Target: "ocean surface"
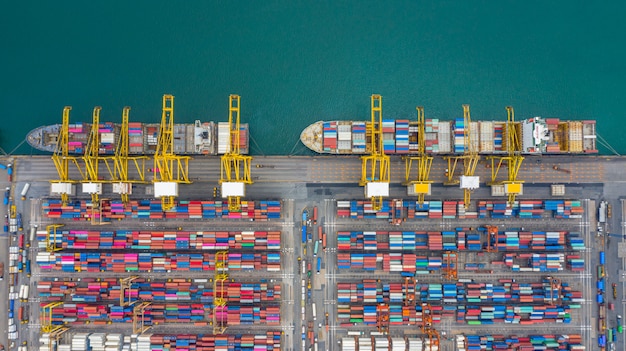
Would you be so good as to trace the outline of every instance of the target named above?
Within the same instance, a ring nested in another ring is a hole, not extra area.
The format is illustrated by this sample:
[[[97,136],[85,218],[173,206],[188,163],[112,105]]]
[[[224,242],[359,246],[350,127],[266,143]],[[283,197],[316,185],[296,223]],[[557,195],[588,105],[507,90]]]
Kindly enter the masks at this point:
[[[626,76],[626,2],[551,1],[266,1],[9,1],[4,4],[0,20],[2,52],[0,56],[0,146],[8,153],[33,154],[33,150],[22,141],[30,130],[41,125],[60,123],[64,105],[72,105],[71,122],[90,121],[93,106],[102,106],[101,121],[120,121],[123,106],[131,106],[131,121],[160,122],[161,97],[165,92],[175,95],[175,122],[191,122],[196,119],[227,121],[229,93],[241,94],[241,119],[251,127],[251,152],[257,154],[310,154],[299,141],[300,131],[314,121],[325,119],[369,119],[370,94],[382,94],[384,118],[416,118],[415,106],[424,105],[427,118],[451,119],[462,116],[462,104],[470,103],[472,119],[506,119],[505,105],[514,106],[517,119],[535,116],[598,120],[598,134],[621,154],[626,154],[625,122]],[[612,153],[599,145],[602,154]]]

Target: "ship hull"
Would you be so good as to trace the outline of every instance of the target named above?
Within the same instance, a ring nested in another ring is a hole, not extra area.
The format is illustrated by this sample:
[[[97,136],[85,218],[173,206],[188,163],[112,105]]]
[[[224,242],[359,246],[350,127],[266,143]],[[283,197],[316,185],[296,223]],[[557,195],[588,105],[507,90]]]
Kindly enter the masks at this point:
[[[556,118],[546,118],[535,117],[514,123],[514,132],[520,142],[522,154],[597,154],[596,141],[596,122],[592,120],[578,121],[563,121]],[[463,154],[466,150],[466,138],[469,138],[469,146],[471,150],[483,155],[505,155],[509,152],[506,140],[507,132],[507,123],[502,121],[476,121],[465,127],[463,118],[458,118],[453,121],[441,121],[437,119],[426,119],[425,124],[425,153],[435,155],[448,155]],[[311,150],[320,154],[351,155],[369,154],[371,139],[367,131],[371,122],[355,121],[318,121],[305,128],[301,134],[301,142]],[[391,155],[416,155],[419,150],[418,122],[406,120],[383,120],[383,148],[385,153]]]
[[[224,154],[230,150],[229,137],[230,133],[228,123],[222,122],[204,122],[196,121],[192,124],[174,124],[174,152],[183,155],[211,155]],[[147,155],[154,154],[157,147],[160,124],[131,122],[128,129],[129,155]],[[26,139],[29,145],[38,150],[51,153],[55,152],[61,128],[60,124],[37,127],[29,133]],[[69,125],[68,142],[69,154],[78,155],[83,155],[92,130],[91,123],[75,123]],[[119,139],[120,141],[121,125],[108,122],[99,124],[98,131],[100,139],[99,155],[114,155]],[[249,132],[248,124],[240,124],[240,152],[246,155],[249,151]]]

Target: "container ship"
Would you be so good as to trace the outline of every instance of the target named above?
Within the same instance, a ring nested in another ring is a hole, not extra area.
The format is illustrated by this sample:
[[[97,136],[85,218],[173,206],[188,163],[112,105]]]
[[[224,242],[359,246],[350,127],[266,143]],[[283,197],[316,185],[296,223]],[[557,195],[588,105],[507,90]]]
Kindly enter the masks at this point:
[[[522,145],[522,154],[574,154],[597,153],[596,144],[596,120],[566,121],[555,118],[535,117],[514,122],[516,133]],[[482,154],[500,154],[507,153],[506,136],[506,121],[473,121],[466,127],[463,118],[457,118],[453,121],[445,121],[437,119],[425,119],[425,142],[426,154],[456,154],[463,153],[465,149],[465,129],[469,128],[470,147]],[[363,121],[319,121],[310,125],[302,131],[300,139],[305,146],[318,153],[329,154],[364,154],[370,152],[371,137],[367,133],[369,122]],[[406,120],[382,120],[383,147],[385,154],[414,154],[418,152],[418,122]]]
[[[192,124],[174,124],[174,149],[177,154],[193,155],[197,154],[212,155],[228,153],[230,147],[229,140],[229,124],[225,122],[202,122],[197,120]],[[128,126],[129,154],[140,155],[147,155],[154,154],[157,148],[160,124],[152,123],[130,122]],[[27,135],[27,142],[35,149],[48,152],[55,152],[61,124],[55,124],[36,128]],[[121,131],[121,124],[107,122],[99,124],[100,142],[99,150],[101,155],[114,155]],[[83,154],[92,129],[91,123],[81,123],[69,124],[69,153],[74,154]],[[240,128],[240,153],[245,154],[249,153],[249,128],[247,123],[241,123]]]

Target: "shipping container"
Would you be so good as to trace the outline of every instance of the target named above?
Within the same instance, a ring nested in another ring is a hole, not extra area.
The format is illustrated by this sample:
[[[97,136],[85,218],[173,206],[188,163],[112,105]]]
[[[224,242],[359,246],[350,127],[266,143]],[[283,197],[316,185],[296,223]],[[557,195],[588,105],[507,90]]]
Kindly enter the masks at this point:
[[[604,251],[600,251],[599,256],[600,265],[604,265],[605,263],[605,253]]]
[[[236,212],[229,212],[228,201],[184,200],[177,201],[172,209],[168,211],[162,211],[161,200],[133,200],[126,204],[118,200],[103,200],[98,210],[94,211],[93,203],[89,200],[80,200],[72,201],[65,207],[59,199],[47,199],[42,201],[42,208],[45,217],[56,220],[61,219],[76,221],[85,221],[94,219],[104,221],[131,219],[148,219],[153,220],[170,219],[239,219],[259,221],[265,221],[281,218],[281,201],[241,201],[241,210]]]
[[[407,219],[434,218],[458,219],[479,218],[495,218],[499,219],[514,218],[541,218],[546,214],[558,219],[582,218],[584,211],[581,200],[523,200],[515,201],[512,205],[505,201],[484,200],[476,202],[478,212],[465,211],[465,207],[461,201],[425,201],[422,205],[413,200],[384,200],[380,210],[374,210],[370,201],[355,200],[351,201],[337,201],[337,216],[341,218],[364,219],[383,219],[387,220],[398,218],[397,214],[407,214]]]

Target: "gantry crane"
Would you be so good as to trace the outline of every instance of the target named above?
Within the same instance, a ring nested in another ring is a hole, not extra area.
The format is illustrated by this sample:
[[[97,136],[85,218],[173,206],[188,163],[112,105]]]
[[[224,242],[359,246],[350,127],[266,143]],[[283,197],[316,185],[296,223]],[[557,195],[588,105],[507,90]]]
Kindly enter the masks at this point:
[[[59,340],[63,334],[70,330],[68,328],[64,326],[59,326],[59,328],[57,328],[51,332],[47,334],[49,339],[48,342],[48,351],[53,351],[54,349],[54,345],[58,345]]]
[[[228,269],[227,265],[228,255],[228,251],[217,251],[215,257],[215,273],[213,290],[214,294],[213,323],[213,334],[217,335],[225,332],[228,326],[226,318],[227,310],[227,296],[225,284],[228,280]]]
[[[100,139],[99,126],[101,106],[96,106],[93,111],[91,128],[88,141],[82,158],[84,163],[84,171],[79,167],[79,171],[82,177],[82,187],[83,193],[87,193],[91,195],[93,206],[98,206],[99,195],[102,194],[102,181],[99,176],[99,171],[100,155],[99,155]]]
[[[220,180],[222,197],[228,198],[229,208],[230,211],[240,211],[240,198],[245,195],[245,185],[253,183],[251,177],[251,166],[252,157],[240,154],[240,99],[239,95],[231,94],[229,98],[229,149],[221,158],[221,176]]]
[[[46,252],[51,252],[60,251],[64,249],[61,247],[57,247],[57,235],[59,239],[63,236],[62,235],[61,233],[57,233],[57,229],[64,226],[61,224],[53,224],[51,225],[47,225],[46,228]],[[51,238],[52,235],[52,240]]]
[[[558,278],[554,278],[550,276],[546,277],[547,282],[550,286],[550,293],[549,298],[552,305],[559,303],[561,299],[560,295],[560,291],[562,286],[562,281]],[[555,290],[556,292],[556,297],[555,294]]]
[[[424,201],[425,195],[430,195],[432,182],[429,177],[433,159],[434,158],[426,154],[425,137],[425,125],[424,110],[422,106],[417,106],[417,112],[418,118],[417,122],[418,132],[417,138],[418,143],[417,156],[409,156],[403,157],[405,160],[405,185],[407,185],[409,195],[417,195],[419,204],[422,205]],[[416,163],[417,173],[417,177],[412,178],[411,175],[414,160]]]
[[[174,148],[174,96],[167,94],[163,96],[162,115],[157,147],[154,157],[154,196],[162,199],[162,207],[163,211],[167,211],[174,207],[175,197],[178,196],[178,184],[183,183],[187,184],[191,183],[188,177],[188,166],[189,156],[176,155]]]
[[[377,305],[377,324],[378,332],[384,333],[388,333],[389,331],[389,326],[390,322],[389,315],[389,308],[388,304],[384,303],[381,303]]]
[[[67,205],[69,196],[72,192],[72,186],[76,181],[69,178],[69,163],[72,162],[78,167],[79,167],[76,156],[69,156],[69,118],[71,107],[69,106],[64,106],[62,121],[58,134],[56,147],[52,158],[60,179],[51,181],[51,193],[60,195],[62,200],[63,205]]]
[[[371,121],[366,130],[367,135],[370,139],[370,146],[369,155],[361,157],[362,161],[362,166],[361,179],[359,185],[365,187],[365,196],[371,199],[373,210],[381,210],[383,198],[389,196],[390,169],[389,160],[389,156],[384,153],[383,144],[382,105],[382,99],[381,95],[375,94],[371,96]]]
[[[42,333],[51,333],[57,330],[64,328],[64,325],[52,325],[52,312],[55,307],[63,306],[65,304],[62,302],[51,302],[47,304],[42,306],[41,305],[40,318],[41,329]]]
[[[123,108],[122,121],[120,128],[120,135],[118,140],[114,157],[105,159],[105,163],[114,180],[113,184],[113,192],[119,194],[123,203],[128,203],[129,199],[129,194],[132,194],[132,183],[146,183],[145,176],[145,163],[148,158],[147,156],[129,156],[129,115],[130,107],[127,106]],[[134,169],[137,173],[138,179],[129,179],[129,164],[134,165]],[[113,166],[109,165],[109,160],[113,160]]]
[[[486,225],[487,234],[487,238],[486,251],[489,252],[498,252],[498,227],[493,225]]]
[[[413,277],[405,277],[404,290],[404,305],[407,306],[412,306],[414,307],[416,303],[416,290],[415,292],[416,279]]]
[[[460,184],[460,188],[462,188],[464,192],[464,206],[468,209],[471,196],[471,192],[479,187],[479,176],[474,176],[475,170],[480,159],[476,145],[471,140],[471,121],[469,105],[465,104],[463,106],[464,115],[463,119],[464,123],[463,127],[464,147],[464,151],[462,155],[447,156],[443,158],[448,161],[447,176],[447,181],[443,184],[448,185]],[[464,168],[463,174],[460,178],[460,180],[454,178],[457,165],[461,160]]]
[[[134,306],[133,311],[133,334],[142,334],[152,327],[150,325],[146,325],[145,316],[145,311],[151,304],[150,302],[144,301]]]
[[[520,138],[519,124],[515,122],[513,107],[507,105],[507,121],[505,126],[506,130],[505,132],[506,136],[504,145],[507,155],[505,156],[490,156],[487,158],[491,159],[491,181],[488,185],[503,185],[506,194],[508,198],[508,203],[511,204],[515,201],[516,196],[523,193],[523,181],[517,179],[518,173],[521,167],[524,158],[521,154],[522,148]],[[505,163],[508,170],[508,175],[507,180],[501,181],[497,181],[497,177],[500,169]]]
[[[426,303],[422,303],[422,322],[421,329],[424,334],[428,336],[429,342],[428,346],[429,346],[428,350],[431,351],[439,350],[440,336],[437,330],[433,326],[433,320],[432,316],[433,312],[431,304]]]
[[[130,306],[136,303],[139,300],[132,300],[132,284],[134,280],[138,279],[138,276],[131,276],[124,278],[120,278],[120,306]]]
[[[444,278],[448,280],[456,280],[458,277],[458,253],[450,251],[446,251],[443,255],[442,273],[444,273]]]

